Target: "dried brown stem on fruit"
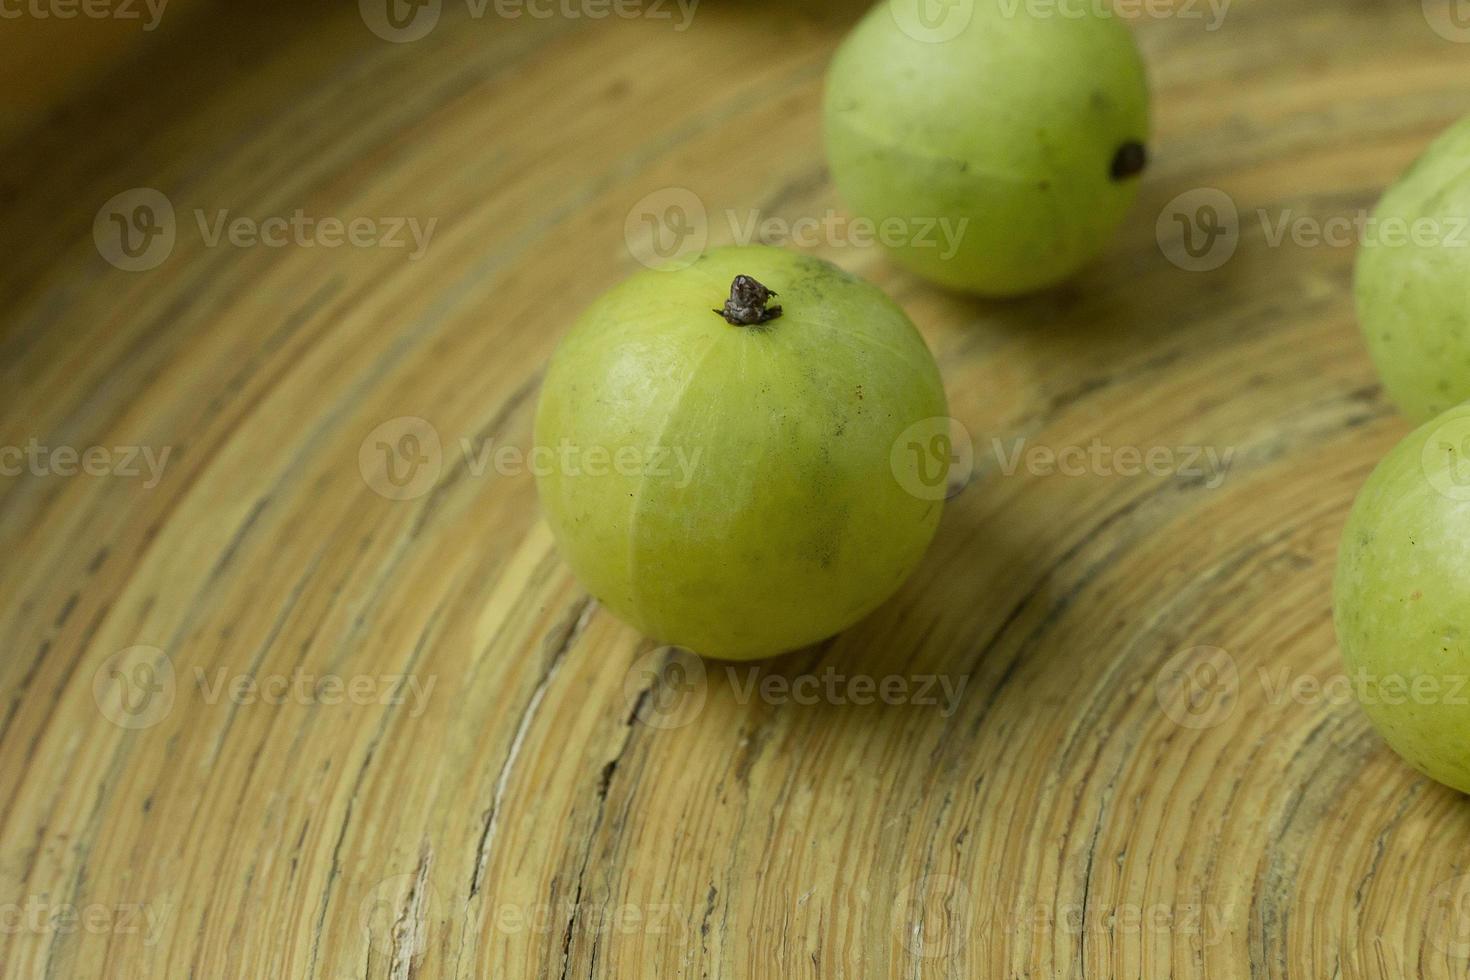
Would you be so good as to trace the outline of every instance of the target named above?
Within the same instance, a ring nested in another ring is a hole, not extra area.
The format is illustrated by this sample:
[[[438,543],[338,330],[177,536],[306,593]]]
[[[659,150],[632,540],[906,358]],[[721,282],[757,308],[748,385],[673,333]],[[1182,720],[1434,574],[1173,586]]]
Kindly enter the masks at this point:
[[[1126,179],[1142,173],[1147,165],[1147,149],[1141,142],[1131,141],[1121,144],[1112,161],[1110,171],[1111,178],[1115,181]]]
[[[731,324],[738,326],[749,326],[766,323],[780,316],[783,309],[778,305],[767,307],[768,300],[777,294],[750,276],[738,275],[733,280],[729,296],[723,308],[713,310]]]

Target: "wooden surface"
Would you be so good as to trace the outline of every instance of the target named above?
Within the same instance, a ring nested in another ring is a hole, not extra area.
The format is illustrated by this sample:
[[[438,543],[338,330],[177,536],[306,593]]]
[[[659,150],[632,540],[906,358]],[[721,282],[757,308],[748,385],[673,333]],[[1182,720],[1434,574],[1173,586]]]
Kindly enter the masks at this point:
[[[25,133],[27,128],[35,125],[62,99],[79,96],[121,60],[150,58],[170,43],[168,39],[185,17],[211,5],[211,0],[87,0],[95,16],[85,16],[81,0],[56,0],[56,6],[48,9],[49,0],[9,0],[0,10],[0,88],[7,96],[0,104],[0,145]],[[72,16],[33,16],[36,9],[66,13],[71,2]]]
[[[1352,704],[1311,689],[1340,672],[1329,609],[1336,540],[1355,489],[1406,427],[1384,400],[1357,336],[1349,289],[1353,248],[1271,241],[1283,215],[1319,222],[1366,208],[1440,128],[1470,109],[1465,45],[1445,39],[1415,3],[1239,0],[1216,32],[1181,16],[1137,23],[1156,93],[1154,165],[1110,255],[1065,290],[1013,303],[981,303],[925,286],[870,249],[824,239],[813,250],[877,282],[907,308],[942,364],[953,413],[974,438],[976,465],[917,575],[868,621],[824,646],[757,666],[765,696],[741,672],[674,662],[588,600],[551,548],[528,472],[461,449],[527,445],[541,368],[575,313],[638,265],[624,234],[644,199],[684,187],[707,209],[711,242],[730,240],[725,209],[794,221],[841,207],[824,169],[818,124],[822,69],[858,6],[705,2],[683,32],[673,19],[472,18],[456,3],[421,41],[396,45],[372,35],[352,4],[263,3],[163,26],[161,52],[53,115],[1,165],[0,445],[114,449],[104,475],[65,475],[65,454],[0,482],[0,972],[5,977],[1401,977],[1465,975],[1470,949],[1470,803],[1401,765]],[[437,221],[428,250],[208,244],[194,217],[291,215]],[[1027,447],[1212,448],[1233,458],[1223,483],[1179,473],[1069,475],[1001,465],[1021,437]],[[159,189],[175,209],[175,246],[153,269],[127,272],[106,261],[92,227],[105,202],[138,186]],[[1204,187],[1224,190],[1241,214],[1235,255],[1212,271],[1180,269],[1169,202]],[[780,693],[828,676],[947,680],[959,695],[880,705]],[[421,481],[387,481],[380,444],[427,458]],[[124,459],[126,446],[169,454],[157,477]]]

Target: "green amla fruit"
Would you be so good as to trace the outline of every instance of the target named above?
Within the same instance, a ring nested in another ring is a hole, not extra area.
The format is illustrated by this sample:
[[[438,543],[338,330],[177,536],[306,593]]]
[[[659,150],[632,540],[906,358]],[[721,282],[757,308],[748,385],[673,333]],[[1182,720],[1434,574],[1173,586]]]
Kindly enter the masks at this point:
[[[1372,721],[1393,749],[1421,772],[1463,792],[1470,792],[1470,404],[1449,411],[1410,434],[1378,466],[1358,496],[1342,538],[1335,583],[1335,621],[1350,685]]]
[[[536,415],[537,484],[544,512],[564,556],[587,589],[611,610],[655,639],[724,660],[759,658],[807,645],[848,627],[884,601],[914,569],[935,533],[945,495],[925,452],[908,453],[908,441],[926,451],[947,407],[937,365],[909,319],[880,290],[821,260],[765,245],[712,250],[685,268],[642,271],[605,294],[587,310],[552,358]]]
[[[1360,323],[1371,355],[1389,394],[1408,418],[1420,423],[1470,398],[1470,120],[1469,116],[1445,132],[1385,194],[1364,232],[1356,269],[1356,296]]]
[[[937,5],[930,0],[890,0],[874,7],[842,44],[830,68],[825,99],[826,145],[831,171],[840,193],[855,213],[891,230],[881,238],[901,263],[936,283],[990,296],[1017,295],[1059,283],[1102,252],[1136,196],[1149,131],[1148,96],[1144,67],[1130,31],[1118,18],[1094,10],[1013,0],[973,0]],[[947,234],[932,234],[936,222]]]

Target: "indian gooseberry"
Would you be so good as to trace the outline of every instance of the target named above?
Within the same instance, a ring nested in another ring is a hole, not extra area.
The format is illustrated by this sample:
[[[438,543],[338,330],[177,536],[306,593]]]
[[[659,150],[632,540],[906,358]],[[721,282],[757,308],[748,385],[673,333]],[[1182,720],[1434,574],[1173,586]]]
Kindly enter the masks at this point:
[[[1446,131],[1384,195],[1371,221],[1365,226],[1356,267],[1355,290],[1360,323],[1369,350],[1388,393],[1408,418],[1420,423],[1470,398],[1470,244],[1470,120],[1469,116]]]
[[[984,295],[1005,296],[1029,292],[1061,282],[1101,253],[1135,198],[1150,128],[1145,70],[1129,28],[1113,15],[1081,5],[1038,5],[1021,0],[971,0],[943,5],[943,18],[924,17],[927,0],[887,0],[871,10],[842,44],[829,68],[824,109],[827,154],[834,182],[855,213],[891,231],[882,238],[900,263],[936,283]],[[932,233],[937,222],[947,235]]]
[[[563,554],[583,585],[617,615],[659,641],[721,659],[754,659],[798,648],[839,632],[875,608],[905,581],[936,531],[945,492],[927,493],[936,461],[901,444],[943,420],[947,404],[935,361],[906,315],[881,290],[817,258],[766,245],[711,250],[683,268],[642,270],[598,299],[582,316],[551,359],[534,423],[537,455],[551,464],[536,467],[541,506]]]
[[[1470,406],[1455,407],[1410,434],[1381,462],[1361,491],[1349,517],[1339,551],[1334,597],[1336,628],[1349,683],[1369,717],[1392,748],[1421,772],[1463,792],[1470,792],[1470,594]]]

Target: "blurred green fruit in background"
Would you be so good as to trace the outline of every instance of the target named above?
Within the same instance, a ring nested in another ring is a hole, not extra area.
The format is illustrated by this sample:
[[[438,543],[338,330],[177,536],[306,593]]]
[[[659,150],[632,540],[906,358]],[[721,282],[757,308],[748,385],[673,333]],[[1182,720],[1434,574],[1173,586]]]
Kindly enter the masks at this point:
[[[1389,394],[1410,419],[1420,423],[1470,398],[1470,121],[1468,117],[1446,131],[1386,193],[1370,221],[1364,226],[1356,273],[1356,292],[1359,318],[1369,350]]]
[[[827,82],[824,110],[827,152],[834,181],[851,210],[871,221],[903,224],[911,234],[891,252],[904,266],[940,284],[985,295],[1010,296],[1048,287],[1068,277],[1103,251],[1135,198],[1149,134],[1148,95],[1144,67],[1131,33],[1120,19],[1089,8],[1031,4],[1020,0],[969,0],[940,6],[939,18],[927,0],[889,0],[871,10],[837,51]],[[949,220],[962,232],[957,250],[923,232],[929,223]]]

